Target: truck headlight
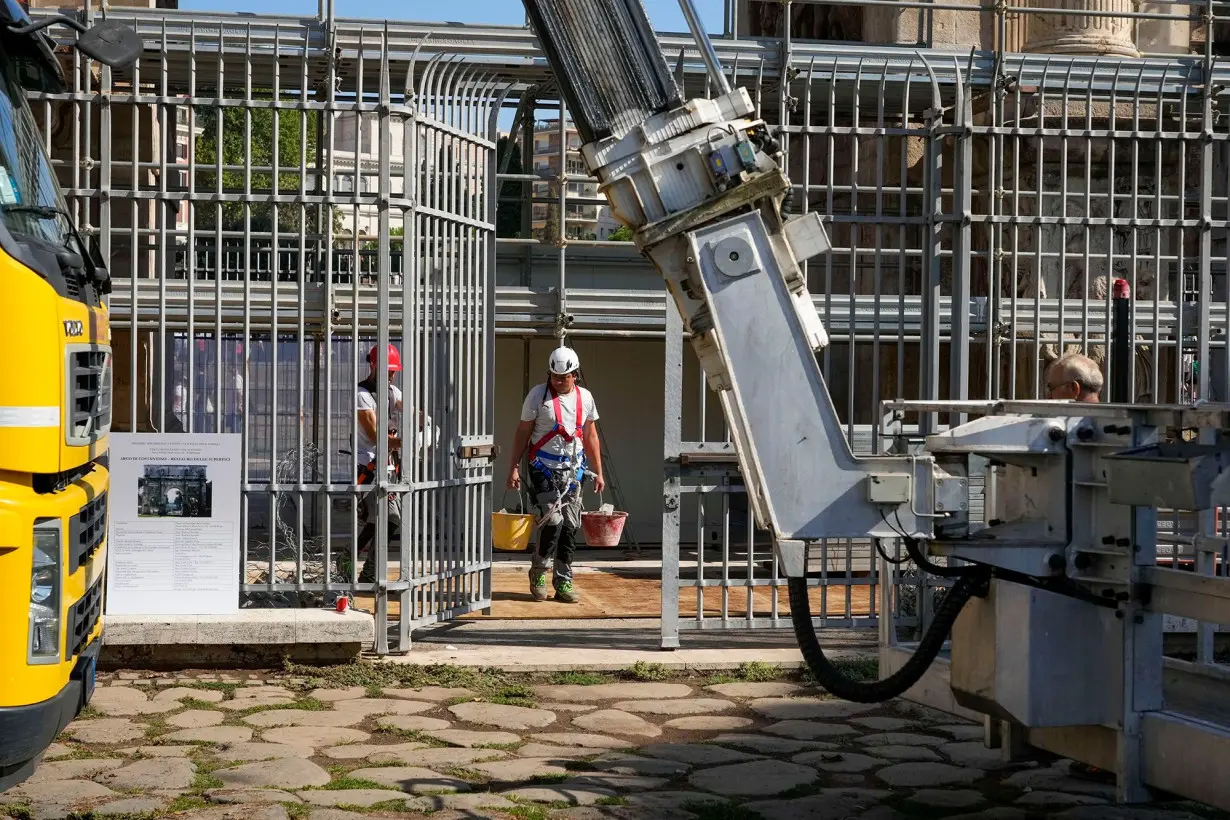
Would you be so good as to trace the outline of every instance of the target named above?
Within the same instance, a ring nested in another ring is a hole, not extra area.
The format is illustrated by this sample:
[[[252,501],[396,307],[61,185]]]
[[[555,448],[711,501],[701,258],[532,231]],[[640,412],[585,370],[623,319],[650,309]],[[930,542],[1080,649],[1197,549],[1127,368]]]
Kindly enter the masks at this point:
[[[29,652],[31,660],[59,658],[60,650],[62,548],[59,526],[40,525],[35,528],[34,533],[29,624]]]

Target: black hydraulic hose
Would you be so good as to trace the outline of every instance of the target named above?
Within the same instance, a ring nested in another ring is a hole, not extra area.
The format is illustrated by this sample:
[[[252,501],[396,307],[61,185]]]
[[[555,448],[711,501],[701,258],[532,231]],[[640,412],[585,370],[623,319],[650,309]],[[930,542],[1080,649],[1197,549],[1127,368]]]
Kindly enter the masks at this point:
[[[812,620],[806,577],[788,578],[789,599],[794,630],[806,663],[820,685],[837,697],[860,703],[877,703],[900,696],[921,679],[942,648],[961,609],[972,596],[986,594],[991,572],[983,567],[963,567],[961,575],[941,603],[930,626],[910,659],[895,673],[887,678],[870,683],[853,680],[847,677],[827,659],[819,643]]]

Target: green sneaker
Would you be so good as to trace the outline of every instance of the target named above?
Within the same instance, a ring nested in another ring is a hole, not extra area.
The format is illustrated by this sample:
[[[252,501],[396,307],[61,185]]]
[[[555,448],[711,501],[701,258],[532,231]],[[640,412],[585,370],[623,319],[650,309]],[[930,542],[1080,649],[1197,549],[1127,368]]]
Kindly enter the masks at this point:
[[[547,598],[547,588],[546,573],[532,568],[529,572],[530,591],[535,601],[545,601]]]
[[[579,599],[574,589],[573,585],[569,580],[555,586],[555,599],[565,603],[577,603]]]

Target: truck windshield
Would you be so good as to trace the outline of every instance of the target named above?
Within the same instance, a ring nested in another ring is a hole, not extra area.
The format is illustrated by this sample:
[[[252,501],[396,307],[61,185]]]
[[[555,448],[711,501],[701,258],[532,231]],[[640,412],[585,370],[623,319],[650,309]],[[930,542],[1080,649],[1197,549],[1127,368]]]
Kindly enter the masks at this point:
[[[42,139],[29,106],[25,102],[24,91],[17,81],[12,61],[0,59],[0,216],[11,233],[42,240],[58,246],[74,245],[74,233],[68,217],[67,208],[53,170],[43,148]]]

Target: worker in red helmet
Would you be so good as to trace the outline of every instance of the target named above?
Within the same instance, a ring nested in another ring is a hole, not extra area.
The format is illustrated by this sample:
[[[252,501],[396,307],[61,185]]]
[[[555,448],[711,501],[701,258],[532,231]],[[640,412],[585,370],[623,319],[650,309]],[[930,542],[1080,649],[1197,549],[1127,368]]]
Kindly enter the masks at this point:
[[[358,465],[357,483],[361,485],[375,483],[378,431],[377,375],[378,347],[372,347],[367,355],[368,375],[358,383],[357,404],[356,454]],[[397,375],[402,369],[400,355],[395,345],[389,344],[387,357],[389,383],[388,388],[389,418],[388,449],[393,470],[390,478],[397,480],[400,463],[401,438],[397,433],[397,418],[403,410],[402,393],[395,383]],[[368,492],[360,496],[359,517],[358,555],[363,561],[357,583],[373,583],[375,579],[375,568],[371,559],[370,548],[375,539],[376,525],[375,492]],[[389,510],[389,536],[391,540],[400,527],[401,512],[399,499],[393,494],[388,498]]]

